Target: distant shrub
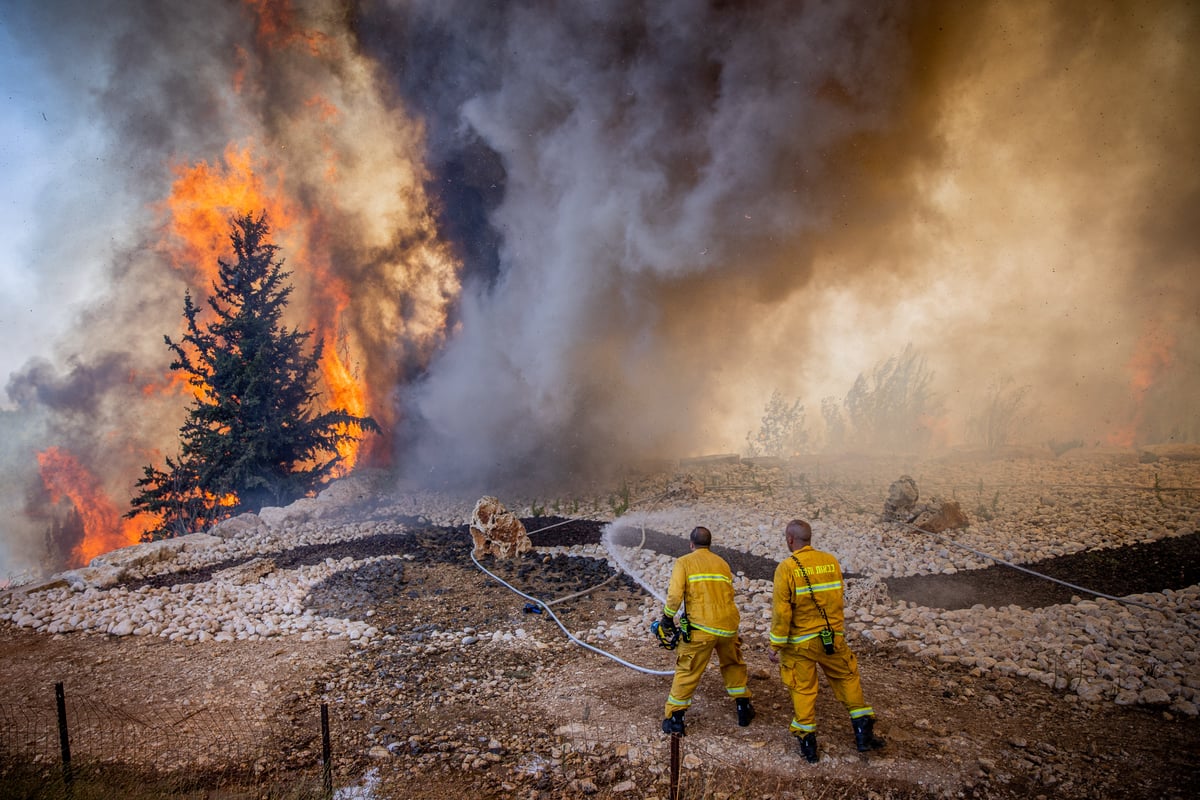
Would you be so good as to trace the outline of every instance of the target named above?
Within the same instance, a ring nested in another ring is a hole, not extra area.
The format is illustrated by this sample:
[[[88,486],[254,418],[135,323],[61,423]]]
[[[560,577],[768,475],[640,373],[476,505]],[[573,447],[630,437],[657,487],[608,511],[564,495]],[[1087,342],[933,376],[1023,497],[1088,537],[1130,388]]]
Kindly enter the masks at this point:
[[[1029,412],[1027,401],[1030,386],[1014,386],[1012,378],[1005,377],[990,384],[982,409],[968,420],[968,433],[974,440],[990,450],[996,450],[1009,443],[1016,430],[1028,421]]]
[[[775,390],[768,401],[758,430],[748,432],[746,436],[747,454],[752,457],[761,455],[785,458],[803,452],[808,446],[808,435],[805,425],[805,410],[799,399],[789,403],[778,390]]]
[[[828,398],[822,402],[822,414],[825,421],[829,447],[833,449],[843,445],[894,448],[920,447],[928,444],[930,433],[928,422],[941,414],[942,404],[931,389],[933,373],[928,369],[925,358],[908,343],[899,355],[880,362],[868,373],[860,373],[839,407],[834,399]]]

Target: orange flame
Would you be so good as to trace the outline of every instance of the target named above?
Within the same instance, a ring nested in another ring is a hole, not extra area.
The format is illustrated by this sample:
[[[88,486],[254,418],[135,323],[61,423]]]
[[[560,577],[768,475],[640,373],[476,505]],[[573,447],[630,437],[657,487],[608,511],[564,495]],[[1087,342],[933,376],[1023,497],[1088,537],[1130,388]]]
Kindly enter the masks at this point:
[[[205,492],[203,496],[206,502],[213,506],[228,508],[235,506],[238,502],[238,496],[234,493],[227,493],[219,498],[215,495],[211,493]]]
[[[158,520],[143,517],[138,520],[123,519],[114,504],[107,496],[94,476],[85,469],[73,455],[57,447],[51,447],[37,454],[42,481],[55,504],[65,497],[69,499],[83,520],[84,537],[72,551],[69,567],[85,566],[98,555],[120,548],[139,543],[144,532],[157,526]]]
[[[328,409],[340,409],[356,416],[365,416],[367,412],[366,389],[351,365],[350,344],[341,327],[342,315],[350,305],[351,298],[345,283],[330,267],[327,255],[329,248],[323,240],[318,240],[313,248],[315,252],[310,261],[316,284],[320,289],[319,307],[323,311],[317,314],[314,323],[318,337],[324,344],[319,368],[327,391],[324,404]],[[357,462],[361,445],[359,441],[344,441],[336,449],[343,460],[332,476],[341,477],[349,473]]]
[[[181,372],[173,372],[160,378],[145,381],[141,386],[141,393],[148,398],[157,395],[180,395],[189,394],[198,400],[206,400],[207,394],[204,387],[191,384],[188,376]]]
[[[1134,444],[1145,415],[1144,405],[1146,394],[1173,361],[1175,336],[1156,324],[1149,324],[1139,339],[1127,364],[1130,375],[1130,388],[1134,409],[1131,420],[1107,436],[1107,443],[1116,446],[1128,447]]]
[[[324,380],[330,391],[330,408],[342,409],[355,416],[366,416],[365,393],[353,373],[338,355],[336,347],[331,347],[322,353],[321,367]],[[361,442],[354,440],[347,440],[338,444],[337,450],[342,459],[337,469],[333,471],[333,477],[341,477],[349,473],[357,462]],[[340,432],[346,433],[346,426],[339,426]]]
[[[224,152],[224,165],[211,166],[203,160],[193,166],[171,165],[176,177],[165,205],[170,217],[169,231],[173,238],[166,248],[175,267],[206,288],[218,277],[217,259],[229,253],[230,218],[241,214],[266,212],[273,229],[286,229],[294,223],[295,214],[279,190],[270,188],[256,171],[250,146],[241,148],[231,143]]]
[[[288,264],[297,272],[305,268],[312,278],[312,305],[324,313],[312,312],[303,327],[313,329],[326,345],[321,358],[321,372],[328,392],[323,405],[328,409],[343,409],[356,416],[367,414],[365,390],[339,352],[350,348],[341,332],[340,317],[351,301],[344,283],[329,268],[328,246],[320,240],[314,245],[305,239],[317,226],[302,227],[295,206],[284,197],[281,189],[271,187],[259,175],[249,147],[241,148],[231,144],[224,153],[224,167],[211,167],[203,161],[189,168],[174,166],[177,177],[165,206],[170,214],[169,229],[174,241],[167,248],[177,269],[188,271],[209,284],[217,279],[217,259],[227,252],[230,218],[238,214],[266,212],[275,232],[281,233],[290,227],[292,243],[286,247]],[[357,461],[360,444],[351,440],[338,447],[343,462],[336,476],[347,474]],[[196,398],[204,399],[203,387],[186,387]],[[282,184],[282,175],[277,172],[274,185]],[[176,378],[170,388],[181,388]]]

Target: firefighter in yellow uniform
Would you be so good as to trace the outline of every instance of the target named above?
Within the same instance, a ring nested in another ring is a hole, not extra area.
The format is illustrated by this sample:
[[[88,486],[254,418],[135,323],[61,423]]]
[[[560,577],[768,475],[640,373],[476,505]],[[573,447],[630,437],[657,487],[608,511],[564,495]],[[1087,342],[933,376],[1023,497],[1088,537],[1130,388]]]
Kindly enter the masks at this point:
[[[715,650],[727,693],[736,700],[736,713],[739,726],[748,726],[755,713],[750,701],[752,695],[747,685],[747,666],[742,655],[738,629],[740,618],[735,602],[732,573],[726,561],[710,551],[712,535],[706,527],[695,527],[689,536],[690,552],[675,561],[660,626],[669,633],[675,630],[675,618],[682,609],[681,626],[691,638],[678,643],[674,678],[666,703],[662,728],[665,733],[682,734],[684,730],[683,716]]]
[[[843,580],[840,565],[832,554],[812,549],[812,529],[807,521],[793,520],[786,526],[785,539],[790,554],[777,566],[774,576],[773,611],[770,635],[771,660],[779,664],[781,679],[790,692],[794,713],[789,731],[799,739],[800,753],[810,762],[817,762],[815,702],[818,688],[816,669],[819,664],[836,697],[849,712],[858,750],[863,752],[885,746],[884,741],[874,736],[875,711],[865,702],[855,656],[845,641]]]

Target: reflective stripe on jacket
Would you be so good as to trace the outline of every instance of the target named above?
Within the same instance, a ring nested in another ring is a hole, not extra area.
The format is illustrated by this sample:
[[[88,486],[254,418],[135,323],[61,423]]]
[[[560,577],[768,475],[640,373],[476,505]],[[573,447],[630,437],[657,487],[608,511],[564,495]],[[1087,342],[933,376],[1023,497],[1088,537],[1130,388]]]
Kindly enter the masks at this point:
[[[770,643],[773,648],[805,642],[816,636],[825,626],[827,616],[830,627],[839,634],[844,631],[843,579],[840,565],[834,555],[805,546],[780,562],[774,573],[773,608]],[[804,566],[808,579],[807,584],[797,561]],[[824,610],[824,618],[818,609],[817,604]]]
[[[735,601],[731,570],[725,560],[703,547],[698,547],[693,551],[677,559],[673,568],[664,610],[665,615],[675,617],[682,605],[692,627],[720,637],[730,637],[736,635],[740,619]]]

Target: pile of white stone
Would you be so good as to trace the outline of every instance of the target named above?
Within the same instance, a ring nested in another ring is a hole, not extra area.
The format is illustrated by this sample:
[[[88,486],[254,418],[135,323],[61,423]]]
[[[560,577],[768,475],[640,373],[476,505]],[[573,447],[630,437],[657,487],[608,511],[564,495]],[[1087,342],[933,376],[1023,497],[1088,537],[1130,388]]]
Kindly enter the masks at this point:
[[[1130,531],[1123,541],[1094,520],[1108,510],[1099,500],[1099,508],[1057,508],[1053,530],[1010,520],[1002,525],[975,525],[951,538],[900,532],[859,512],[814,514],[814,546],[837,554],[845,570],[872,577],[854,582],[847,593],[847,635],[946,663],[959,663],[975,671],[1027,678],[1069,691],[1082,701],[1148,705],[1195,717],[1200,694],[1200,587],[1147,594],[1122,600],[1084,599],[1043,609],[983,608],[949,611],[890,602],[884,584],[889,576],[948,573],[991,565],[987,554],[1018,563],[1195,530],[1195,509],[1164,518],[1161,508],[1147,509],[1149,524]],[[371,521],[356,520],[350,509],[373,488],[352,479],[331,486],[319,497],[230,519],[206,533],[127,548],[96,558],[91,565],[0,594],[0,620],[48,634],[82,632],[155,637],[198,643],[283,637],[345,639],[361,647],[384,639],[395,649],[416,655],[454,647],[494,646],[553,647],[564,641],[551,626],[487,631],[468,629],[436,631],[416,642],[384,634],[367,619],[340,619],[304,607],[309,591],[339,573],[360,569],[380,557],[331,559],[290,569],[277,569],[270,557],[286,549],[404,531],[403,519],[448,526],[465,524],[475,499],[415,491],[389,495],[389,507],[375,509]],[[806,507],[822,507],[828,501],[811,486],[778,491],[751,507],[710,497],[626,514],[618,524],[683,537],[698,523],[714,531],[714,543],[777,561],[786,556],[782,535],[785,522]],[[609,618],[572,634],[600,649],[646,653],[647,627],[660,613],[673,559],[650,550],[608,545],[543,548],[539,551],[605,559],[634,578],[648,592],[639,608],[617,604]],[[744,637],[766,639],[771,613],[771,582],[738,575],[736,584]],[[129,590],[129,583],[151,576],[204,568],[232,561],[243,562],[202,582]]]
[[[312,589],[339,573],[358,569],[382,557],[333,559],[285,570],[275,568],[270,556],[289,549],[401,532],[405,527],[397,522],[340,522],[347,510],[370,490],[370,477],[359,477],[337,482],[315,498],[302,499],[285,508],[267,508],[224,521],[210,531],[123,548],[94,558],[87,567],[71,570],[0,593],[0,619],[47,634],[92,632],[123,636],[156,636],[176,641],[210,641],[259,640],[296,634],[302,642],[318,638],[343,638],[364,645],[379,637],[379,630],[368,621],[328,617],[305,607],[304,600]],[[469,515],[469,501],[416,490],[397,499],[384,516],[393,519],[413,517],[436,525],[462,525],[464,502]],[[143,586],[131,591],[127,585],[152,576],[197,570],[240,559],[241,565],[213,574],[210,580],[159,587]]]

